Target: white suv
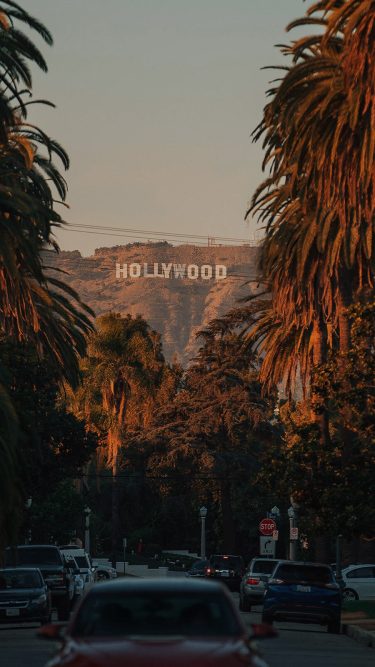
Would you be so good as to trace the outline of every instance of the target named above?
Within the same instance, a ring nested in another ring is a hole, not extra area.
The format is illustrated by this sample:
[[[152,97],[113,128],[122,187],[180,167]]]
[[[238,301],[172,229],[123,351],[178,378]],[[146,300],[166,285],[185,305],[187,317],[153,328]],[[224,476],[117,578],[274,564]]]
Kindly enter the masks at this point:
[[[362,564],[358,565],[351,565],[342,570],[342,575],[345,586],[343,593],[344,600],[356,600],[375,599],[375,564]]]

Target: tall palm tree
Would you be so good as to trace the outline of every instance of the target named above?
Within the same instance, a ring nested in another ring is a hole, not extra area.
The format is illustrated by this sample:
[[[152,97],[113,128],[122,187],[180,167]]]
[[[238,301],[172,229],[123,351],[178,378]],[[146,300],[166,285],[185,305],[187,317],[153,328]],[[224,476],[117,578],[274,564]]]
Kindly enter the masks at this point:
[[[270,176],[255,194],[250,211],[260,210],[260,218],[266,222],[266,238],[260,253],[260,278],[266,281],[273,295],[272,310],[268,306],[258,321],[256,331],[267,351],[268,369],[275,376],[271,361],[281,354],[276,372],[296,372],[299,362],[308,371],[312,350],[315,364],[324,361],[326,347],[335,344],[338,335],[342,352],[348,350],[350,335],[346,307],[361,290],[373,286],[374,268],[374,147],[375,143],[374,106],[374,63],[371,57],[373,48],[375,4],[364,0],[327,1],[311,6],[307,18],[294,22],[289,28],[306,24],[323,26],[324,32],[298,40],[283,49],[293,60],[280,84],[270,91],[272,99],[265,109],[263,121],[255,132],[255,138],[264,137],[265,165],[270,165]],[[288,356],[293,348],[294,362]],[[267,367],[266,355],[263,372]]]
[[[82,385],[71,397],[73,411],[78,415],[85,418],[91,428],[97,431],[103,444],[100,465],[104,463],[112,472],[112,559],[115,560],[119,534],[119,486],[118,479],[121,451],[126,442],[130,427],[145,425],[150,417],[154,406],[154,396],[163,379],[165,364],[160,345],[160,336],[153,332],[143,318],[122,317],[118,314],[112,313],[98,318],[96,322],[96,330],[89,339],[88,354],[82,363]]]

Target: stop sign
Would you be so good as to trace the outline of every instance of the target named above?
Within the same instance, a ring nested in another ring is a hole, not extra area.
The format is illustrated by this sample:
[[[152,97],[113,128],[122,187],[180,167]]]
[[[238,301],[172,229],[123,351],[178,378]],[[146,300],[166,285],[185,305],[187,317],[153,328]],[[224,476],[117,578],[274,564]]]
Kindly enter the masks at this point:
[[[273,534],[273,533],[277,528],[276,524],[274,520],[269,518],[265,518],[260,521],[259,528],[259,530],[262,535],[269,536]]]

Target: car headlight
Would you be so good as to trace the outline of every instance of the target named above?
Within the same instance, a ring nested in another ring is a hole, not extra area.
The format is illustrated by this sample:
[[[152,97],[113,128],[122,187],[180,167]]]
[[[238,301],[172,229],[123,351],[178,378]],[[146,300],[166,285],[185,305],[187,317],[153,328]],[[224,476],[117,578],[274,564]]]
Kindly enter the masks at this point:
[[[41,594],[40,596],[36,598],[31,601],[31,604],[35,605],[39,605],[44,603],[47,601],[47,597],[46,594]]]

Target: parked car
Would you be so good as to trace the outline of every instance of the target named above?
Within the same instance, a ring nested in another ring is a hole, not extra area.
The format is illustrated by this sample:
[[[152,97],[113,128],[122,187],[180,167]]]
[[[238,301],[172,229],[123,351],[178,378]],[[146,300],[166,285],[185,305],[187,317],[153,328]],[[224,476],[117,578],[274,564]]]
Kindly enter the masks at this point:
[[[185,575],[188,577],[202,577],[206,576],[206,569],[209,565],[209,561],[206,559],[201,559],[196,561],[191,565],[190,569],[186,571]]]
[[[108,564],[93,560],[93,564],[95,580],[99,581],[117,578],[117,570]]]
[[[85,588],[93,583],[94,583],[94,576],[95,568],[93,568],[89,555],[84,551],[86,550],[80,548],[76,549],[62,548],[60,546],[60,551],[68,562],[72,562],[74,568],[78,568],[84,582]]]
[[[329,632],[340,633],[341,607],[342,598],[340,588],[336,581],[330,566],[324,564],[306,563],[291,561],[279,561],[272,574],[272,578],[268,580],[264,577],[266,584],[262,620],[266,623],[272,624],[274,620],[280,620],[297,622],[318,623],[327,626]]]
[[[210,556],[208,565],[206,568],[206,577],[217,579],[227,584],[231,591],[238,591],[244,571],[244,563],[242,557],[237,555],[216,554],[211,556]]]
[[[59,620],[63,621],[68,618],[70,611],[74,594],[74,580],[71,566],[65,560],[58,547],[51,545],[20,545],[13,548],[7,547],[5,554],[5,562],[7,566],[20,567],[24,568],[26,566],[39,568],[47,585],[50,589],[51,595],[52,606],[56,608]]]
[[[39,569],[35,568],[4,568],[0,570],[0,623],[37,621],[43,624],[50,622],[51,618],[51,596],[48,588]]]
[[[46,667],[77,667],[94,664],[98,667],[114,667],[118,665],[165,667],[172,665],[183,667],[237,667],[241,664],[246,664],[250,667],[267,667],[249,641],[246,628],[228,591],[218,582],[181,578],[171,579],[121,579],[94,584],[82,600],[64,632],[59,624],[47,625],[39,631],[38,636],[61,642],[60,650]],[[262,636],[271,636],[272,628],[257,625],[252,633],[257,639]]]
[[[269,578],[278,562],[278,559],[268,558],[253,558],[250,562],[240,584],[240,597],[239,606],[241,611],[250,612],[252,604],[262,604],[265,591],[265,577]]]
[[[368,600],[375,599],[375,564],[359,564],[357,565],[351,565],[342,570],[342,575],[344,584],[343,597],[346,600]]]

